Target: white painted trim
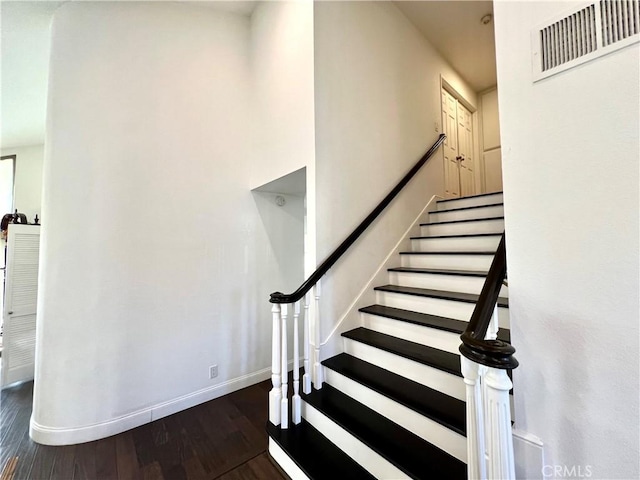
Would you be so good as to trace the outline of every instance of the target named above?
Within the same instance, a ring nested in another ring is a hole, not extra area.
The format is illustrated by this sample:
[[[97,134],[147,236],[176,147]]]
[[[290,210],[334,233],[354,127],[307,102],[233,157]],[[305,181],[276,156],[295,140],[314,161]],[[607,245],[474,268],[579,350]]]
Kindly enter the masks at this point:
[[[455,354],[459,354],[460,338],[460,334],[402,321],[387,317],[370,314],[361,314],[363,319],[363,326],[368,329],[388,335],[442,350]]]
[[[327,382],[338,390],[370,408],[411,432],[453,456],[466,463],[467,459],[466,440],[464,436],[405,406],[333,370],[327,369],[326,378]]]
[[[410,477],[364,443],[345,430],[340,426],[306,402],[303,402],[303,407],[304,417],[319,431],[345,453],[366,470],[377,478],[386,479],[409,479]]]
[[[310,480],[298,466],[278,444],[271,438],[268,439],[268,450],[272,458],[292,480]]]
[[[356,311],[360,308],[359,304],[361,297],[366,293],[373,289],[374,284],[378,281],[379,275],[387,269],[390,261],[393,257],[400,252],[402,243],[405,242],[410,235],[412,229],[418,227],[426,213],[433,206],[435,212],[435,207],[437,199],[443,199],[443,197],[437,195],[433,195],[422,210],[411,224],[402,235],[398,241],[389,253],[381,263],[365,285],[358,294],[326,338],[320,345],[324,347],[338,331],[342,323],[351,315],[358,312]]]
[[[345,353],[401,376],[463,401],[466,399],[465,385],[462,378],[434,367],[429,366],[357,341],[345,337]]]
[[[40,424],[31,417],[29,434],[32,440],[40,444],[56,446],[82,443],[96,440],[120,433],[125,431],[170,415],[263,381],[271,378],[271,366],[261,370],[237,377],[222,383],[206,388],[148,407],[108,420],[93,424],[66,428],[52,427]],[[289,361],[288,370],[292,368],[293,361]]]

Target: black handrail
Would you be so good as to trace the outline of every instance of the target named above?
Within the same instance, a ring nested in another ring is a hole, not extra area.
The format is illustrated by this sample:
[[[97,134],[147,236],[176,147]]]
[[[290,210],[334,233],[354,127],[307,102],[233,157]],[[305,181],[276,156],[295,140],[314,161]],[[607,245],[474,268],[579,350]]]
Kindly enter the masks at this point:
[[[488,273],[480,295],[467,328],[461,336],[462,344],[459,349],[462,355],[477,363],[494,368],[505,369],[515,369],[518,365],[518,361],[513,356],[515,349],[509,344],[500,340],[485,340],[486,333],[498,298],[503,281],[506,275],[506,259],[505,236],[503,232],[499,245]]]
[[[355,229],[322,263],[310,277],[294,292],[290,294],[284,294],[280,292],[275,292],[270,295],[270,302],[279,304],[296,302],[302,298],[327,272],[373,222],[379,215],[391,202],[435,152],[445,140],[446,135],[441,134],[433,145],[402,179],[395,187]]]

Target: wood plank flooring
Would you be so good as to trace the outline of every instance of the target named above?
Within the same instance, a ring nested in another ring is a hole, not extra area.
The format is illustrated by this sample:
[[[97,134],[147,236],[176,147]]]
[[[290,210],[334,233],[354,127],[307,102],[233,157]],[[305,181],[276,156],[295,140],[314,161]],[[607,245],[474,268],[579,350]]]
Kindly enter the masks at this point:
[[[0,480],[94,480],[111,479],[134,480],[284,480],[267,455],[267,435],[265,429],[268,413],[268,394],[270,382],[266,381],[184,411],[114,436],[97,441],[72,446],[54,447],[39,445],[29,439],[28,430],[33,390],[32,382],[3,390],[0,399]]]

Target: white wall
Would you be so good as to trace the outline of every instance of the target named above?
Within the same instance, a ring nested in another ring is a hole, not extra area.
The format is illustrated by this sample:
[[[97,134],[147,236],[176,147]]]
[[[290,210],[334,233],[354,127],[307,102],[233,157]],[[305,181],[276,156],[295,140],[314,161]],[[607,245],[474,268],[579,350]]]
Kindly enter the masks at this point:
[[[481,141],[483,172],[483,191],[486,193],[502,191],[501,143],[500,138],[500,129],[498,99],[498,90],[496,88],[483,92],[480,96],[481,123],[482,137]]]
[[[313,272],[316,266],[315,245],[315,184],[314,75],[313,1],[279,1],[275,2],[259,2],[251,15],[251,53],[253,77],[253,112],[255,147],[255,160],[251,175],[252,186],[257,187],[306,166],[307,224],[311,228],[307,238],[305,266],[307,275]]]
[[[440,75],[476,107],[476,95],[443,60],[399,10],[391,2],[315,2],[315,41],[316,171],[318,233],[318,261],[326,257],[383,198],[439,136],[433,125],[441,123]],[[429,163],[374,227],[323,279],[322,336],[324,340],[352,301],[433,194],[443,193],[443,169],[441,151]],[[323,355],[329,355],[333,348],[328,348]]]
[[[515,426],[542,439],[545,446],[545,465],[589,468],[592,478],[627,479],[640,477],[638,457],[639,445],[639,189],[639,49],[637,44],[536,83],[532,83],[530,29],[568,8],[565,2],[498,2],[494,3],[501,129],[512,337],[521,366],[514,372]]]
[[[28,146],[2,149],[1,155],[16,155],[16,163],[14,185],[14,209],[18,209],[19,212],[26,214],[29,222],[33,222],[35,215],[41,216],[42,186],[42,176],[44,152],[44,145],[33,145]],[[2,212],[0,215],[6,213],[10,212]]]
[[[54,444],[75,443],[106,436],[160,417],[270,376],[271,326],[268,296],[275,284],[284,283],[277,256],[251,190],[254,165],[251,120],[252,84],[250,19],[197,6],[151,2],[132,3],[74,2],[63,5],[54,17],[44,182],[43,228],[34,408],[30,433],[37,442]],[[209,380],[209,365],[219,365],[219,377]]]

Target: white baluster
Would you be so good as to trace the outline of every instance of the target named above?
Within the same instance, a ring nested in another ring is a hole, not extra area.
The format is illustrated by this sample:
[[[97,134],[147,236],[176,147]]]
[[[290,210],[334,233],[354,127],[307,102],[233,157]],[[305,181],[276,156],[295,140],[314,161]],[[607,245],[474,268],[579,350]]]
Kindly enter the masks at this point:
[[[509,392],[512,387],[512,383],[508,376],[507,371],[502,369],[489,368],[484,380],[486,384],[487,419],[488,427],[490,431],[487,449],[489,460],[488,474],[490,479],[503,480],[515,479],[515,473],[511,419]]]
[[[299,359],[300,358],[299,351],[299,330],[298,326],[300,313],[300,302],[296,302],[294,305],[293,321],[294,325],[294,340],[293,377],[293,387],[292,408],[292,422],[296,425],[301,422],[301,398],[299,394],[299,372],[300,368]]]
[[[281,334],[280,333],[280,324],[281,320],[280,315],[281,309],[279,304],[273,303],[272,308],[273,327],[272,334],[272,383],[273,387],[269,395],[269,421],[276,426],[280,424],[280,413],[282,394],[281,386],[280,351]]]
[[[281,327],[281,361],[282,383],[282,392],[280,416],[281,424],[281,429],[287,429],[289,421],[288,410],[288,369],[287,346],[287,327],[288,305],[284,303],[281,308],[282,309],[281,320],[282,318]]]
[[[498,329],[499,329],[498,318],[498,307],[497,303],[496,303],[485,337],[485,339],[489,340],[493,340],[497,339]]]
[[[303,340],[304,344],[304,359],[303,363],[304,367],[303,384],[303,392],[307,394],[311,393],[311,375],[309,359],[309,347],[310,339],[309,335],[310,325],[310,312],[311,296],[308,292],[304,301],[304,316],[303,320],[304,324],[304,336]]]
[[[324,380],[323,377],[323,370],[320,361],[321,332],[320,329],[320,307],[321,285],[321,281],[318,281],[314,287],[315,297],[314,333],[315,352],[314,359],[314,373],[315,371],[314,386],[315,389],[321,389]]]
[[[468,478],[472,480],[483,480],[487,479],[485,452],[484,413],[482,402],[482,396],[481,385],[479,381],[479,373],[480,365],[462,356],[461,361],[462,371],[466,387],[467,451]]]

